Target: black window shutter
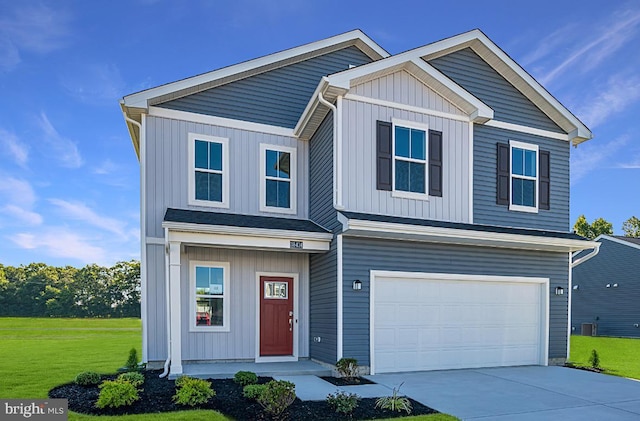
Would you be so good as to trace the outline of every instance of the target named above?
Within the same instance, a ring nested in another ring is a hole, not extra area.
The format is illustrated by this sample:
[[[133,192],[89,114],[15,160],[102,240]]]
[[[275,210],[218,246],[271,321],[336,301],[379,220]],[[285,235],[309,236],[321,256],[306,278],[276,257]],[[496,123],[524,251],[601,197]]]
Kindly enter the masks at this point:
[[[509,205],[510,196],[509,192],[510,190],[509,185],[510,173],[509,144],[499,143],[497,145],[497,192],[496,203],[499,205]]]
[[[541,209],[550,210],[550,152],[541,150],[539,152],[539,208]]]
[[[443,193],[442,180],[442,132],[430,130],[429,133],[429,195],[432,196],[442,197]]]
[[[377,155],[376,166],[377,188],[379,190],[392,191],[392,127],[391,122],[377,121]]]

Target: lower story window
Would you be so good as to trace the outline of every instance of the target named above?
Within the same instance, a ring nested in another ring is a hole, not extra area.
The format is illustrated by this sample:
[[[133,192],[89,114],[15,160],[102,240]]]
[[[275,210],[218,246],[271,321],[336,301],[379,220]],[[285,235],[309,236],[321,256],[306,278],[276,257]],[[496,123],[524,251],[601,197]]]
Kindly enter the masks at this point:
[[[194,322],[193,326],[197,329],[210,330],[228,330],[229,323],[228,322],[229,314],[228,303],[228,287],[229,267],[227,263],[214,263],[192,262],[191,269],[194,288],[194,314],[192,315]]]

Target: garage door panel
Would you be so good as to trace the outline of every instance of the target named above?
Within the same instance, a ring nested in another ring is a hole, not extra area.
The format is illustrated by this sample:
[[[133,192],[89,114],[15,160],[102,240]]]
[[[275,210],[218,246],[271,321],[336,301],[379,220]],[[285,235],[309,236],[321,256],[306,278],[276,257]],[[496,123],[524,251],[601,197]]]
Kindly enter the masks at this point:
[[[374,352],[375,372],[389,372],[536,364],[542,363],[542,338],[543,324],[542,287],[540,283],[455,280],[386,278],[375,278],[374,322]]]

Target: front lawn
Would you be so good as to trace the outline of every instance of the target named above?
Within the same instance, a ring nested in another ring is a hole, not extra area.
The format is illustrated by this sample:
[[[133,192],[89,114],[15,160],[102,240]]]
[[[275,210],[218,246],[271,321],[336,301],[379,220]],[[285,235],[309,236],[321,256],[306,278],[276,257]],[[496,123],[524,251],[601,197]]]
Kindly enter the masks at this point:
[[[640,339],[600,337],[592,337],[573,335],[571,338],[570,361],[575,364],[589,366],[589,358],[593,349],[596,349],[600,358],[600,364],[605,373],[629,378],[640,379]]]

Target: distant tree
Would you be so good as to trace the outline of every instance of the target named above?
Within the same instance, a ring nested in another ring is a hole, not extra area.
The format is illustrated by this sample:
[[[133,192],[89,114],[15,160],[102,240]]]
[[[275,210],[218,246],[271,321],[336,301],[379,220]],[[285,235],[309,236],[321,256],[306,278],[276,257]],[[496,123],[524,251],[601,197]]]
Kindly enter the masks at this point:
[[[577,234],[589,239],[593,239],[597,237],[602,234],[609,235],[613,234],[613,225],[609,222],[602,218],[599,218],[595,220],[590,224],[584,215],[580,215],[576,221],[574,225],[574,230]]]
[[[624,221],[622,228],[626,237],[640,237],[640,220],[635,216],[631,216],[628,220]]]

